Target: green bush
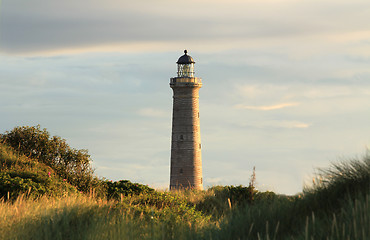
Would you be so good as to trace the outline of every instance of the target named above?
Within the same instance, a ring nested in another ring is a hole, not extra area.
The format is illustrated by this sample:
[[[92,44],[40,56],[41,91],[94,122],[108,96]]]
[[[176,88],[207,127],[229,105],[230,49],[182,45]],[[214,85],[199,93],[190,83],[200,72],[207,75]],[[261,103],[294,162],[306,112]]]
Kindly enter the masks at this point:
[[[234,208],[238,208],[243,206],[253,204],[257,195],[259,199],[264,198],[270,194],[262,194],[257,191],[255,187],[255,182],[256,178],[255,167],[253,167],[253,170],[248,187],[245,187],[241,185],[237,186],[216,186],[212,187],[207,190],[208,194],[206,194],[202,200],[196,203],[196,208],[204,213],[208,214],[217,219],[230,212],[230,210]]]
[[[74,187],[69,184],[65,180],[57,179],[53,179],[53,177],[43,176],[37,174],[26,172],[0,172],[0,198],[14,200],[21,195],[25,194],[29,197],[35,198],[40,197],[44,195],[53,196],[61,196],[65,195],[69,193],[76,193],[77,191]]]
[[[118,199],[122,196],[137,195],[142,194],[151,193],[155,191],[154,189],[148,187],[148,186],[136,183],[133,183],[128,180],[121,180],[115,182],[109,181],[105,181],[107,198],[110,199]]]
[[[207,190],[213,193],[205,196],[202,200],[198,202],[196,208],[201,211],[214,217],[218,218],[227,213],[230,209],[242,206],[253,203],[256,195],[259,192],[252,186],[245,187],[241,185],[237,186],[231,186],[214,186]]]
[[[45,165],[45,164],[32,159],[28,158],[22,154],[17,153],[14,149],[0,142],[0,198],[13,200],[24,193],[29,197],[36,198],[46,194],[48,196],[62,196],[71,193],[76,193],[77,189],[69,184],[66,180],[59,177],[51,167]]]
[[[93,175],[93,170],[91,167],[91,160],[87,150],[78,150],[70,147],[66,142],[66,140],[56,136],[51,137],[49,133],[46,129],[41,130],[39,125],[30,127],[29,126],[17,127],[11,131],[1,135],[2,141],[14,148],[16,150],[30,158],[35,159],[53,168],[59,176],[78,188],[79,191],[87,192],[98,183],[97,179]]]
[[[19,196],[20,194],[30,192],[41,195],[46,193],[47,191],[43,182],[34,181],[34,179],[30,178],[24,178],[17,176],[11,176],[11,174],[3,172],[0,172],[0,196],[3,197],[7,196],[9,192],[9,197],[15,198]]]

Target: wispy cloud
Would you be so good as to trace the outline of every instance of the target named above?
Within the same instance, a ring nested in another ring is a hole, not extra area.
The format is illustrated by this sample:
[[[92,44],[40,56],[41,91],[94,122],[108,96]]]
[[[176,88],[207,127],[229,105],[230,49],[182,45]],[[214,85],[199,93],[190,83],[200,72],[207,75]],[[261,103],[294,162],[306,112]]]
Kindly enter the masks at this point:
[[[219,177],[211,177],[206,179],[205,179],[211,186],[218,185],[224,180]]]
[[[300,104],[298,103],[280,103],[282,104],[268,105],[258,106],[254,106],[239,104],[235,106],[235,108],[244,109],[254,110],[267,111],[280,109],[288,107],[298,106]]]
[[[139,109],[137,112],[139,115],[147,117],[154,117],[159,118],[164,117],[168,117],[168,113],[160,109],[148,108],[142,108],[144,109]]]
[[[310,127],[311,124],[309,124],[301,122],[286,122],[281,126],[284,126],[286,128],[306,128]]]
[[[277,121],[265,121],[253,122],[246,124],[243,125],[245,126],[259,128],[264,128],[262,129],[271,128],[279,128],[290,129],[297,128],[302,129],[307,128],[311,126],[311,124],[298,121],[289,121],[279,120]]]

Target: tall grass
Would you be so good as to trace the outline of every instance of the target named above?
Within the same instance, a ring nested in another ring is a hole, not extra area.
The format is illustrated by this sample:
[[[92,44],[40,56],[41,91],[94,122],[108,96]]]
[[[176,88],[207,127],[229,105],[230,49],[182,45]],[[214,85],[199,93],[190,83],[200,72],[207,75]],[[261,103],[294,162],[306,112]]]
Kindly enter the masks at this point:
[[[370,195],[346,203],[338,213],[334,213],[326,218],[317,218],[314,213],[301,220],[305,223],[302,227],[295,228],[294,223],[291,228],[299,231],[287,231],[286,227],[292,223],[289,219],[297,221],[297,216],[290,216],[285,210],[290,209],[290,200],[279,200],[272,204],[260,203],[235,212],[226,220],[221,223],[204,218],[199,218],[195,222],[171,212],[171,209],[160,209],[164,215],[158,217],[156,210],[148,207],[147,211],[138,211],[135,201],[139,199],[131,199],[126,202],[120,202],[100,200],[84,196],[72,196],[64,198],[44,198],[37,200],[30,200],[20,197],[13,203],[3,201],[0,205],[0,213],[2,217],[0,221],[1,239],[95,239],[305,239],[356,239],[367,240],[370,233],[368,227],[370,223],[369,214]]]
[[[104,202],[99,202],[90,198],[77,196],[61,198],[49,198],[45,197],[37,200],[24,199],[22,195],[14,203],[4,202],[0,205],[0,213],[3,217],[0,221],[1,231],[3,235],[1,239],[84,239],[88,231],[92,229],[96,221],[100,219],[99,215],[104,213],[106,209]]]
[[[13,203],[3,201],[0,205],[0,213],[2,217],[0,221],[0,230],[2,234],[1,239],[189,239],[189,237],[199,235],[199,231],[210,223],[209,218],[191,208],[187,208],[183,206],[168,206],[158,207],[150,204],[144,205],[139,203],[146,200],[144,196],[139,196],[129,197],[119,202],[115,201],[99,200],[85,196],[71,196],[63,198],[43,198],[36,200],[30,200],[20,197]]]
[[[215,187],[204,191],[154,192],[128,196],[121,195],[119,200],[109,200],[97,198],[91,195],[71,194],[66,197],[43,197],[36,199],[27,198],[22,195],[13,202],[7,201],[0,202],[0,239],[131,239],[277,239],[317,240],[322,239],[336,240],[345,239],[368,240],[370,235],[370,180],[370,161],[368,155],[361,160],[354,160],[332,165],[329,169],[319,171],[313,187],[305,189],[302,194],[295,196],[285,196],[268,193],[256,193],[253,202],[244,202],[234,194],[244,188],[232,187]]]
[[[228,217],[221,222],[221,229],[214,235],[213,239],[313,239],[356,239],[368,240],[370,235],[370,210],[369,206],[370,186],[370,160],[369,156],[365,156],[362,160],[354,160],[334,164],[328,169],[319,171],[314,184],[313,188],[306,188],[303,194],[292,197],[276,196],[267,200],[263,199],[245,207],[237,209]]]
[[[345,203],[340,209],[322,218],[317,218],[312,212],[312,216],[307,217],[304,231],[298,235],[297,239],[312,239],[345,240],[349,239],[364,240],[368,240],[370,235],[370,194],[365,195],[361,194],[356,198],[347,198]]]

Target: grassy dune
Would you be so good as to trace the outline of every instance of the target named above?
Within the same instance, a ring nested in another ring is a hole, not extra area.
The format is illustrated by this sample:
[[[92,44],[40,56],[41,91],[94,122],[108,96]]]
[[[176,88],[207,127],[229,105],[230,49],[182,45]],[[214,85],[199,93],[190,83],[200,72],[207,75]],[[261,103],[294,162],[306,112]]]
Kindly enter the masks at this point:
[[[171,193],[167,192],[149,191],[139,194],[120,194],[115,198],[95,196],[93,191],[88,194],[77,192],[74,187],[56,175],[51,168],[16,152],[4,144],[0,144],[0,156],[3,198],[0,203],[0,239],[149,239],[319,239],[351,239],[368,240],[370,235],[370,157],[366,156],[361,159],[338,163],[320,171],[316,177],[314,186],[304,189],[302,194],[294,196],[285,196],[267,192],[259,192],[247,187],[237,186],[217,186],[204,191],[182,191]],[[11,192],[9,199],[4,192],[10,189],[19,191],[18,197]]]

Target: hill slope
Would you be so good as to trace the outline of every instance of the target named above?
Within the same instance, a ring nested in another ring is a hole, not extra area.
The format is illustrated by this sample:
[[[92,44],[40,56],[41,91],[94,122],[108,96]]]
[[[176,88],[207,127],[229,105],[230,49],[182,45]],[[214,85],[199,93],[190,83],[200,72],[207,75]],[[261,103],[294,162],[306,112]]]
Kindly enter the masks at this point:
[[[69,184],[66,180],[59,177],[52,168],[31,158],[29,158],[24,155],[18,153],[4,143],[0,143],[0,198],[6,198],[16,199],[21,194],[26,194],[30,196],[37,197],[45,194],[51,196],[62,196],[71,193],[75,193],[77,192],[76,188]]]

